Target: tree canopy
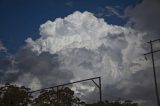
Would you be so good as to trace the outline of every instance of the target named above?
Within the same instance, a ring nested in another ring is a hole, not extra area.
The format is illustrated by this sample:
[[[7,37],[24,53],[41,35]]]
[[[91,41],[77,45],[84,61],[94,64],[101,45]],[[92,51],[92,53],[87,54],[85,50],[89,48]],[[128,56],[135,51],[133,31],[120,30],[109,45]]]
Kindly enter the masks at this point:
[[[14,85],[7,84],[1,87],[0,88],[0,106],[100,106],[100,102],[88,104],[82,101],[77,97],[75,95],[74,91],[73,91],[68,87],[63,88],[55,90],[56,89],[45,89],[40,91],[38,95],[34,96],[33,97],[30,89],[23,86],[19,87],[15,85]],[[138,104],[133,102],[129,100],[123,101],[123,102],[119,100],[110,102],[106,100],[105,102],[101,102],[101,106],[138,106]]]
[[[53,90],[55,89],[43,90],[41,91],[39,96],[33,100],[33,101],[32,105],[35,106],[70,106],[75,105],[82,104],[85,102],[81,102],[80,99],[74,96],[74,90],[73,92],[70,88],[66,87],[63,89],[61,89],[57,91]]]
[[[14,85],[6,84],[5,86],[1,87],[0,88],[0,106],[27,106],[31,103],[32,99],[32,97],[28,92],[31,90],[28,88],[23,87],[25,86],[18,87]]]
[[[125,101],[118,100],[109,102],[107,99],[105,102],[104,100],[101,104],[101,106],[138,106],[138,104],[133,102],[129,100],[123,100]],[[84,106],[100,106],[100,104],[98,101],[97,103],[87,104]]]

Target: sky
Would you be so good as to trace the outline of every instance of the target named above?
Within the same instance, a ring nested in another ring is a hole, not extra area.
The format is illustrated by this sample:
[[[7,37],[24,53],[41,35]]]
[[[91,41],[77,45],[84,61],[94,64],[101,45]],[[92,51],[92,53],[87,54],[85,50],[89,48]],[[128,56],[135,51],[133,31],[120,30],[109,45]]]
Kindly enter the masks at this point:
[[[147,62],[142,54],[150,52],[150,45],[146,43],[150,40],[159,39],[160,37],[160,11],[160,0],[33,0],[0,0],[0,12],[1,15],[0,24],[0,81],[1,85],[7,82],[29,87],[33,90],[74,81],[100,76],[102,77],[102,90],[103,94],[102,96],[103,100],[114,100],[118,98],[126,99],[130,99],[138,102],[140,106],[156,106],[156,99],[155,94],[152,68],[151,64],[152,62],[150,56],[147,56]],[[76,92],[80,92],[79,95],[82,99],[89,101],[97,100],[96,94],[97,90],[93,84],[88,84],[84,83],[72,86],[72,87]],[[160,68],[159,61],[160,53],[155,53],[155,61],[157,73],[158,86],[160,83],[160,72],[158,72]],[[154,42],[154,50],[158,50],[160,47],[160,42]]]

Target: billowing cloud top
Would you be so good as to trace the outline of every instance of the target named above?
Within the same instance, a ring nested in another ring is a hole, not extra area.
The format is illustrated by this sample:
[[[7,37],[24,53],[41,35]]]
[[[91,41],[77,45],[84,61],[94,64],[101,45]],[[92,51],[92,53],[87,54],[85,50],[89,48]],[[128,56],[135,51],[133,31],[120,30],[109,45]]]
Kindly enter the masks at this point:
[[[44,52],[48,52],[51,54],[58,54],[59,58],[58,58],[61,63],[61,68],[71,71],[73,74],[75,79],[82,79],[90,77],[98,76],[102,76],[106,80],[110,80],[107,82],[102,82],[107,84],[114,83],[124,78],[129,76],[131,74],[137,72],[135,71],[143,70],[144,66],[141,65],[145,63],[139,56],[146,51],[145,50],[142,44],[143,38],[145,35],[145,33],[141,33],[131,29],[132,28],[127,28],[119,26],[107,24],[104,20],[100,18],[96,18],[92,13],[88,12],[82,12],[77,11],[72,14],[68,16],[63,19],[62,18],[58,18],[53,21],[48,21],[40,26],[40,38],[34,41],[30,38],[26,39],[27,46],[31,48],[36,53],[40,54]]]
[[[113,25],[109,25],[102,19],[97,19],[92,13],[88,12],[80,13],[82,12],[77,11],[72,14],[68,16],[63,19],[62,18],[58,18],[54,21],[48,21],[40,26],[40,33],[41,37],[38,40],[34,41],[30,38],[29,37],[26,41],[29,45],[33,47],[32,49],[37,52],[40,53],[43,51],[48,51],[52,54],[68,48],[81,48],[92,49],[96,49],[102,45],[103,44],[107,46],[111,46],[112,45],[107,45],[108,43],[106,45],[107,40],[107,37],[112,37],[119,36],[117,37],[121,40],[125,40],[120,35],[120,34],[126,36],[126,35],[132,37],[134,41],[138,39],[141,40],[140,36],[137,33],[134,39],[133,33],[134,34],[136,33],[130,29],[128,29],[121,27]],[[129,40],[131,38],[125,38]]]

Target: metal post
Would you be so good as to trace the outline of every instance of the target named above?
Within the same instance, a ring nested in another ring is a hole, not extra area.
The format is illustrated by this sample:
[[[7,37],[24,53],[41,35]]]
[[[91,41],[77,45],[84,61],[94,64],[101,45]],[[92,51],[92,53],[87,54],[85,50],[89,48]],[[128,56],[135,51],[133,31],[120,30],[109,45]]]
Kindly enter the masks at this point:
[[[57,85],[56,89],[57,87],[57,105],[59,106],[59,94],[58,90],[59,92],[59,87]]]
[[[98,77],[99,83],[98,85],[94,80],[95,79],[91,79],[95,85],[99,88],[99,105],[101,106],[102,104],[102,98],[101,85],[101,77]]]
[[[99,91],[100,95],[99,93],[100,99],[100,106],[102,105],[102,98],[101,85],[101,77],[99,77]]]
[[[152,56],[151,54],[152,58],[152,63],[153,67],[154,77],[155,89],[157,100],[157,105],[160,106],[159,95],[158,90],[157,79],[155,65],[154,60],[154,56],[152,43],[150,40],[151,50],[151,52]]]

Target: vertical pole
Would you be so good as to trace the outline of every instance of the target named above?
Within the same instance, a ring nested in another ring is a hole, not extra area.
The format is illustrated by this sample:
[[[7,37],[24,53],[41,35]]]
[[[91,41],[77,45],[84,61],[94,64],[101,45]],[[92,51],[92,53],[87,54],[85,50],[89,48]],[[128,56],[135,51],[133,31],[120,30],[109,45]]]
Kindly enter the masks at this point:
[[[100,106],[102,106],[102,98],[101,85],[101,77],[99,77],[99,96],[100,102]]]
[[[152,60],[153,69],[154,75],[155,89],[157,100],[157,105],[160,106],[159,96],[158,89],[157,80],[155,67],[154,58],[153,48],[152,41],[150,41],[151,48]]]
[[[59,89],[57,85],[57,105],[59,106]]]

